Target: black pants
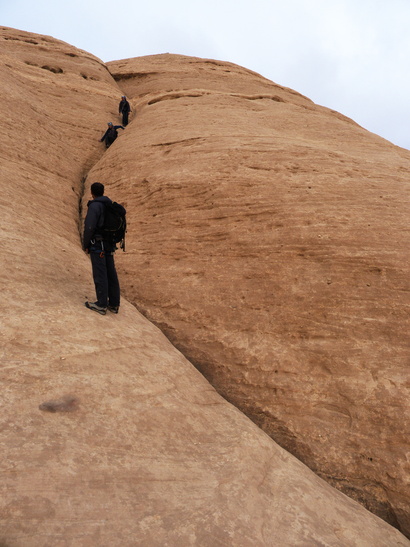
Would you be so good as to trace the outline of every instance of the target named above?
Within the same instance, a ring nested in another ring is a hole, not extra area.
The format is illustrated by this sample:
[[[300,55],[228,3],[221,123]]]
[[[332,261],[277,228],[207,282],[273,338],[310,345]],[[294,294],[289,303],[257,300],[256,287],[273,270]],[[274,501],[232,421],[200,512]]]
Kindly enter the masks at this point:
[[[91,251],[90,254],[92,266],[92,270],[96,293],[97,301],[97,305],[104,307],[108,305],[116,307],[120,305],[120,287],[114,261],[114,253],[104,251],[100,252]]]
[[[117,137],[116,136],[113,138],[106,138],[105,142],[106,146],[107,149],[114,141],[115,141]]]
[[[128,120],[129,112],[127,111],[128,112],[123,111],[122,114],[122,124],[124,127],[128,125]]]

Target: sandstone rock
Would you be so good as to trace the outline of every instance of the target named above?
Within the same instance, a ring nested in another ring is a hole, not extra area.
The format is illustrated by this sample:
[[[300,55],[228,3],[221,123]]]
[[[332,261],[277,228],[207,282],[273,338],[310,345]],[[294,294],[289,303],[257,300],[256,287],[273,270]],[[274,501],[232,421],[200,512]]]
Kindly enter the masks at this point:
[[[79,246],[79,211],[86,174],[104,153],[100,129],[115,112],[120,90],[99,59],[52,38],[1,27],[0,102],[3,123],[1,187],[2,247],[2,303],[0,314],[2,405],[0,432],[0,543],[8,546],[183,545],[333,545],[384,546],[409,545],[409,541],[396,530],[324,482],[220,396],[203,377],[162,334],[124,299],[120,314],[103,316],[87,311],[82,302],[93,296],[89,262]],[[114,162],[126,178],[124,158],[140,152],[134,144],[135,134],[128,130],[103,156],[108,191],[119,195],[125,190],[114,175]],[[117,257],[125,285],[128,265],[127,253]],[[53,405],[54,412],[42,412],[43,405]],[[75,403],[75,412],[58,405]]]
[[[410,153],[363,129],[353,121],[242,68],[223,62],[170,55],[160,55],[108,63],[109,70],[134,104],[135,117],[120,148],[111,151],[92,172],[93,177],[110,179],[131,213],[127,255],[121,265],[127,297],[168,336],[226,398],[240,408],[280,444],[331,483],[401,529],[410,534],[408,482],[409,394],[408,390],[409,188]]]

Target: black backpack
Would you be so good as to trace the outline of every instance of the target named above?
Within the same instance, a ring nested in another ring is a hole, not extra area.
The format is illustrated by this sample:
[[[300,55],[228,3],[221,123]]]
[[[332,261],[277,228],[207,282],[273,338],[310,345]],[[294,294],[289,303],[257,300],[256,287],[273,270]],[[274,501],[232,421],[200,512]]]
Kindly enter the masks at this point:
[[[102,229],[102,235],[103,239],[113,244],[120,243],[120,247],[125,251],[126,216],[126,210],[122,205],[116,202],[105,203],[104,223]]]

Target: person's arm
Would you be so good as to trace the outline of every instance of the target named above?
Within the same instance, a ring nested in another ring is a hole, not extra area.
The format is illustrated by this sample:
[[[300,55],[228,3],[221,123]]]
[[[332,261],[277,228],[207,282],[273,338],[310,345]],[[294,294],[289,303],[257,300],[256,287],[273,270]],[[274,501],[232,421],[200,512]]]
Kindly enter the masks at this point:
[[[88,204],[88,209],[84,224],[83,245],[83,249],[87,251],[91,244],[91,240],[93,239],[98,223],[100,212],[100,205],[96,202],[90,201]]]
[[[115,125],[115,129],[120,129],[118,128],[125,129],[122,125],[121,125],[117,125],[116,127]]]
[[[108,129],[104,134],[102,138],[101,137],[100,142],[103,142],[105,139],[107,135],[108,131]]]

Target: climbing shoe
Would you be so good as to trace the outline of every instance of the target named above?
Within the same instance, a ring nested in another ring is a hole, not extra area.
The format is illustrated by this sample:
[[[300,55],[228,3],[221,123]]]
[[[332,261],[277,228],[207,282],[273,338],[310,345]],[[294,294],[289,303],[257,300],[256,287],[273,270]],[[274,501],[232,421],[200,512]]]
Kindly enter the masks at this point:
[[[107,309],[111,312],[117,314],[118,314],[119,310],[119,306],[112,306],[108,305]]]
[[[103,315],[107,314],[106,313],[106,310],[107,308],[99,306],[97,303],[87,302],[89,301],[85,302],[85,306],[89,309],[95,311],[100,314]]]

